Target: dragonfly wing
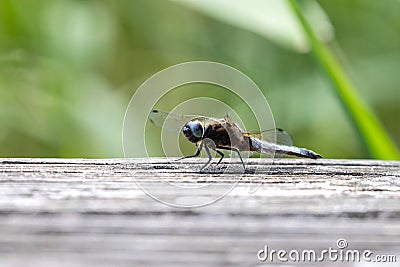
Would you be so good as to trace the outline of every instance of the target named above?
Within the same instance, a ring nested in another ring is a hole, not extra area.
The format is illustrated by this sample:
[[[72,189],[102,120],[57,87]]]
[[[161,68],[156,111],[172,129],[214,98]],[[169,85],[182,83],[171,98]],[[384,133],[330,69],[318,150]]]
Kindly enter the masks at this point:
[[[158,110],[152,110],[149,115],[149,120],[155,125],[163,128],[169,131],[179,133],[182,129],[185,124],[190,121],[195,119],[201,121],[205,125],[213,121],[217,121],[214,119],[202,116],[194,115],[184,115],[172,113],[167,112]]]
[[[148,117],[149,119],[153,124],[157,126],[165,129],[172,132],[180,132],[184,124],[193,119],[196,116],[189,116],[170,113],[158,110],[152,110]]]
[[[289,146],[293,145],[292,139],[291,138],[289,134],[285,131],[279,128],[275,128],[277,129],[271,129],[259,132],[250,132],[244,133],[245,136],[259,138],[257,139],[271,143],[285,145]]]
[[[292,140],[289,134],[285,131],[281,129],[277,128],[276,129],[272,129],[259,132],[253,132],[245,133],[244,135],[252,138],[252,144],[256,151],[260,152],[270,157],[281,157],[285,154],[281,153],[277,153],[281,147],[292,147]]]
[[[292,138],[291,137],[287,132],[282,129],[278,128],[274,129],[269,131],[268,130],[263,132],[261,140],[266,140],[268,139],[270,134],[272,134],[272,137],[275,138],[277,144],[292,146],[293,144]],[[271,133],[275,132],[275,135],[276,137]]]

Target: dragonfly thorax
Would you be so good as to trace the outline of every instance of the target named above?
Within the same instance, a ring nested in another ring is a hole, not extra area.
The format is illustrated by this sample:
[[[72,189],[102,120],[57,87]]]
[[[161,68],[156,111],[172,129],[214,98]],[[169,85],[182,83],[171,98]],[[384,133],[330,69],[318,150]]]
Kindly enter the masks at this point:
[[[203,124],[199,121],[197,120],[193,120],[195,121],[190,121],[184,125],[183,130],[182,128],[183,133],[187,139],[191,142],[196,143],[200,141],[203,137],[204,132],[204,128]]]

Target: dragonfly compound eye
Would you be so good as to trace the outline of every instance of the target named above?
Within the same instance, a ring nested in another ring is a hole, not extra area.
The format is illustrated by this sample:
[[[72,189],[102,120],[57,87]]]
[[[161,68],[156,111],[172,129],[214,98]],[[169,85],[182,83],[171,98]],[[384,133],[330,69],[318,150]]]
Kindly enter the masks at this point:
[[[185,124],[185,125],[183,128],[183,133],[188,140],[192,142],[196,142],[200,141],[203,135],[203,126],[200,122],[196,120],[197,121],[191,121]]]
[[[192,121],[194,122],[189,122],[189,126],[192,132],[195,137],[200,138],[203,136],[203,128],[202,124],[198,121]]]

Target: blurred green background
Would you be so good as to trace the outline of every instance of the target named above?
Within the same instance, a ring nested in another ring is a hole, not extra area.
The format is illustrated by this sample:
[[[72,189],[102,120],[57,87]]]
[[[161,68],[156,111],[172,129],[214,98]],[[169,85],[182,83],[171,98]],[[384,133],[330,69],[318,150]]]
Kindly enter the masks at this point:
[[[76,1],[67,0],[21,1],[1,0],[0,5],[0,157],[122,157],[121,133],[124,113],[130,99],[139,85],[156,72],[174,64],[196,60],[209,60],[231,65],[248,75],[263,91],[271,106],[277,127],[286,129],[291,135],[296,145],[312,149],[328,158],[370,158],[367,150],[334,90],[334,86],[313,55],[293,14],[278,1],[168,1],[164,0]],[[375,1],[363,0],[321,0],[319,1],[301,1],[305,16],[314,27],[321,40],[327,43],[357,88],[364,101],[374,113],[396,145],[400,146],[400,2],[396,0]],[[238,112],[249,112],[240,102],[223,99],[224,93],[217,97],[233,104]],[[173,96],[176,102],[190,98],[191,90]]]

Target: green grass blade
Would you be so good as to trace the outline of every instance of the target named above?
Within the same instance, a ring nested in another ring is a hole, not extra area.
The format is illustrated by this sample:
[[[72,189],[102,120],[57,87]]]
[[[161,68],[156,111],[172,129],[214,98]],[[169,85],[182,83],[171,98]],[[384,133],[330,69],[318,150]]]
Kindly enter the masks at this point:
[[[348,114],[363,140],[366,147],[373,158],[380,159],[400,159],[400,154],[396,146],[379,121],[368,107],[363,101],[348,77],[332,53],[326,45],[318,40],[311,27],[303,15],[299,6],[296,0],[289,0],[289,4],[298,18],[312,47],[313,52],[332,80],[335,86],[336,92],[340,99]]]

